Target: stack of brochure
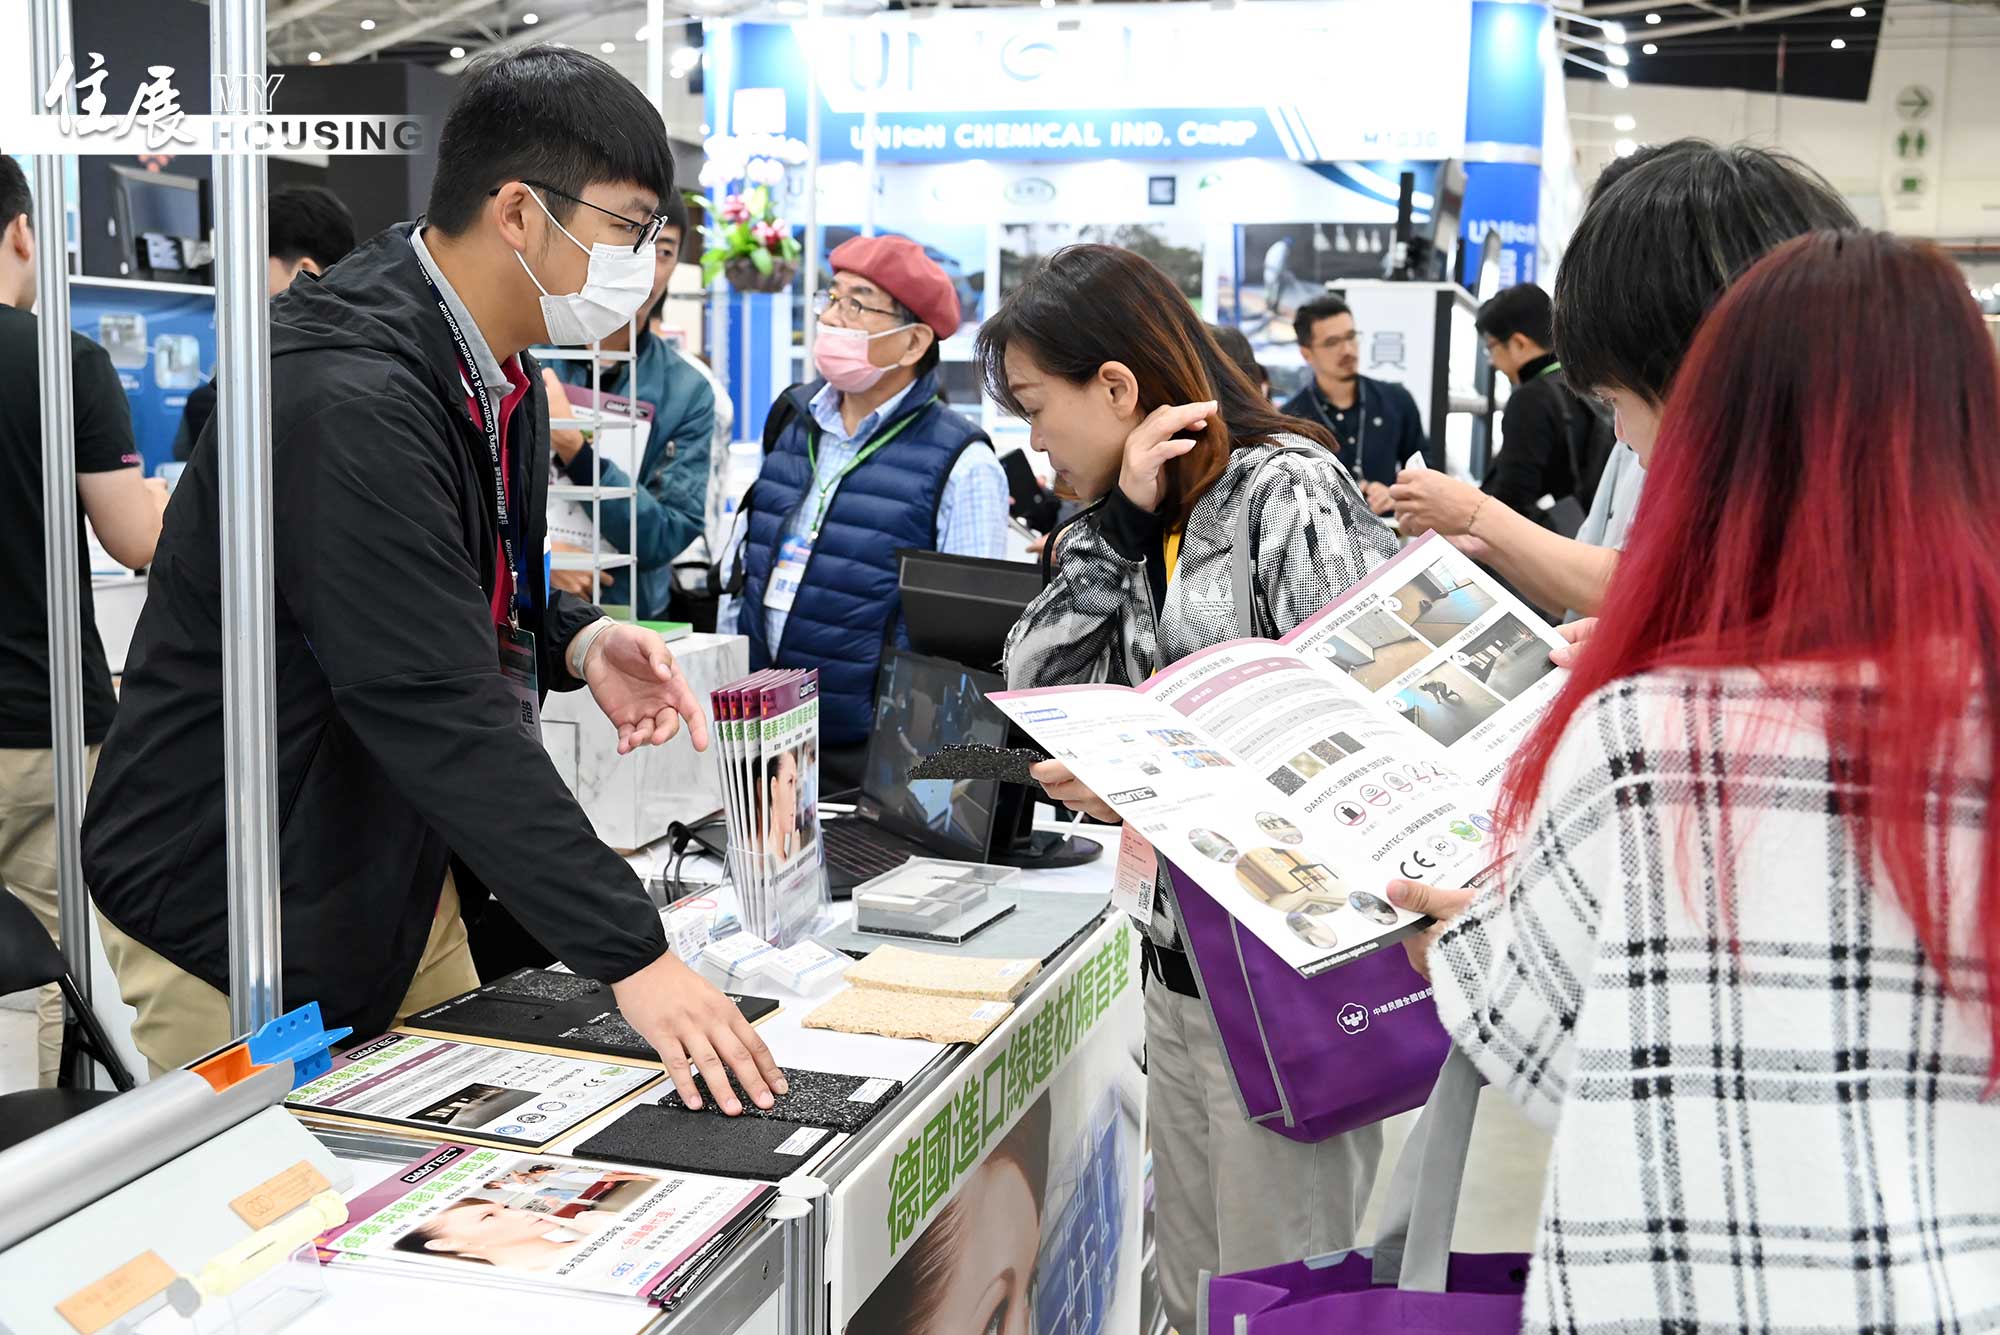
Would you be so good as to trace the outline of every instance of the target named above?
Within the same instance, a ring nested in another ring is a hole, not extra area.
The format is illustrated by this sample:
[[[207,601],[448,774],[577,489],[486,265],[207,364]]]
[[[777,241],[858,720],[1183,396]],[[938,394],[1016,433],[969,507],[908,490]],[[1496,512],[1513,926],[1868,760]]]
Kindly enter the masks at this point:
[[[715,749],[723,774],[731,877],[738,890],[743,925],[751,934],[783,950],[799,943],[817,928],[830,903],[822,861],[817,803],[819,784],[819,706],[816,670],[771,670],[754,674],[711,693],[718,745]]]
[[[735,1239],[757,1223],[773,1191],[762,1184],[497,1150],[464,1143],[449,1143],[431,1149],[349,1203],[349,1222],[318,1239],[322,1262],[502,1286],[567,1290],[582,1295],[634,1298],[669,1309],[703,1280]]]

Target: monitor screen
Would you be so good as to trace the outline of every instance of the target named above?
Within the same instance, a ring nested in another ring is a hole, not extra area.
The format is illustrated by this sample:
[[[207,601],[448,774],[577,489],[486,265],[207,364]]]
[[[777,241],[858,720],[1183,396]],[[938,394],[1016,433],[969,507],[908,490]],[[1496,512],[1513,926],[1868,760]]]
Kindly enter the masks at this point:
[[[137,235],[156,234],[179,238],[200,239],[206,234],[201,221],[199,182],[193,178],[141,171],[114,165],[115,178],[125,197],[130,229]]]
[[[1006,718],[985,697],[985,692],[1003,688],[998,676],[901,650],[892,650],[885,658],[877,689],[875,724],[871,734],[862,787],[861,808],[891,829],[953,858],[985,862],[990,846],[1000,785],[994,781],[910,781],[911,767],[949,744],[965,743],[1004,746],[1008,732]]]

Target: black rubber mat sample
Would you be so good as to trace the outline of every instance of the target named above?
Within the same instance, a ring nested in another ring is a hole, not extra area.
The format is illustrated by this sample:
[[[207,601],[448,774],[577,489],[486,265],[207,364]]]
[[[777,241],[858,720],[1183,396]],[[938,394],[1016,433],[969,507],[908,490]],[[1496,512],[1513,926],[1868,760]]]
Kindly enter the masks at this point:
[[[809,1126],[824,1127],[853,1135],[893,1100],[903,1087],[902,1082],[787,1068],[788,1094],[777,1098],[771,1111],[760,1110],[744,1095],[732,1072],[729,1076],[731,1087],[742,1102],[745,1116],[782,1120]],[[697,1112],[715,1116],[724,1116],[703,1085],[703,1105]],[[660,1099],[661,1105],[679,1110],[682,1106],[677,1090],[668,1089]]]
[[[527,968],[406,1018],[405,1023],[414,1028],[647,1061],[658,1061],[655,1051],[618,1013],[611,989],[599,981],[570,974]],[[751,1023],[778,1009],[778,1002],[769,998],[731,994],[731,999]]]
[[[682,1108],[640,1103],[576,1148],[577,1157],[717,1176],[776,1181],[796,1173],[835,1133],[823,1128],[813,1128],[773,1118],[715,1117]]]

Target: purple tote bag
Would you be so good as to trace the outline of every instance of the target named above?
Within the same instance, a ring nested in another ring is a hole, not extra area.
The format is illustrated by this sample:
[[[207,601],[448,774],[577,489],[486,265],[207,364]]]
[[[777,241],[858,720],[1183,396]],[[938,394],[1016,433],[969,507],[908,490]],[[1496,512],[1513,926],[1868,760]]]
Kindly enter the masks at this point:
[[[1314,1143],[1417,1107],[1428,1097],[1449,1046],[1425,982],[1411,967],[1403,950],[1393,946],[1307,980],[1176,868],[1167,863],[1183,938],[1204,1000],[1220,1034],[1240,1101],[1250,1120],[1295,1142]],[[1264,621],[1254,571],[1256,556],[1251,507],[1244,505],[1236,516],[1231,580],[1241,635],[1260,636]],[[1284,452],[1308,455],[1346,476],[1344,469],[1317,447],[1290,444],[1274,451],[1258,467],[1258,473]]]
[[[1182,935],[1201,993],[1219,1032],[1240,1102],[1250,1120],[1293,1141],[1314,1143],[1423,1105],[1450,1045],[1430,998],[1429,985],[1414,971],[1400,946],[1392,946],[1308,979],[1295,970],[1170,862],[1166,863]]]
[[[1222,1277],[1202,1277],[1198,1335],[1441,1335],[1515,1335],[1519,1330],[1529,1259],[1519,1254],[1452,1255],[1451,1235],[1480,1079],[1468,1059],[1454,1051],[1437,1077],[1436,1088],[1397,1165],[1386,1196],[1376,1247]]]

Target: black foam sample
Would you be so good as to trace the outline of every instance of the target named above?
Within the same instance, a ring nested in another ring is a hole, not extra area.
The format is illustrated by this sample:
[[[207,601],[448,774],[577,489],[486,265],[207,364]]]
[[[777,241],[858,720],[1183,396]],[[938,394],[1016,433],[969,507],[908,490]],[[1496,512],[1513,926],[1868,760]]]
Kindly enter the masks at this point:
[[[577,1157],[716,1176],[775,1181],[797,1173],[836,1133],[773,1118],[713,1117],[677,1105],[671,1108],[649,1103],[636,1105],[576,1148]]]
[[[406,1018],[409,1027],[509,1042],[524,1043],[651,1062],[659,1060],[655,1051],[619,1014],[610,987],[594,979],[529,967]],[[780,1008],[772,998],[729,994],[746,1020],[752,1023]]]
[[[1034,787],[1035,782],[1029,772],[1030,767],[1051,759],[1048,755],[1036,749],[999,747],[976,743],[958,743],[943,748],[919,762],[909,772],[910,780],[989,780]]]
[[[902,1082],[787,1068],[784,1072],[789,1092],[776,1098],[770,1111],[759,1109],[745,1096],[733,1072],[728,1073],[731,1088],[742,1103],[744,1116],[781,1120],[853,1134],[861,1129],[903,1089]],[[703,1084],[703,1106],[696,1111],[714,1116],[724,1115]],[[678,1110],[683,1107],[677,1091],[670,1088],[661,1096],[660,1105]]]

